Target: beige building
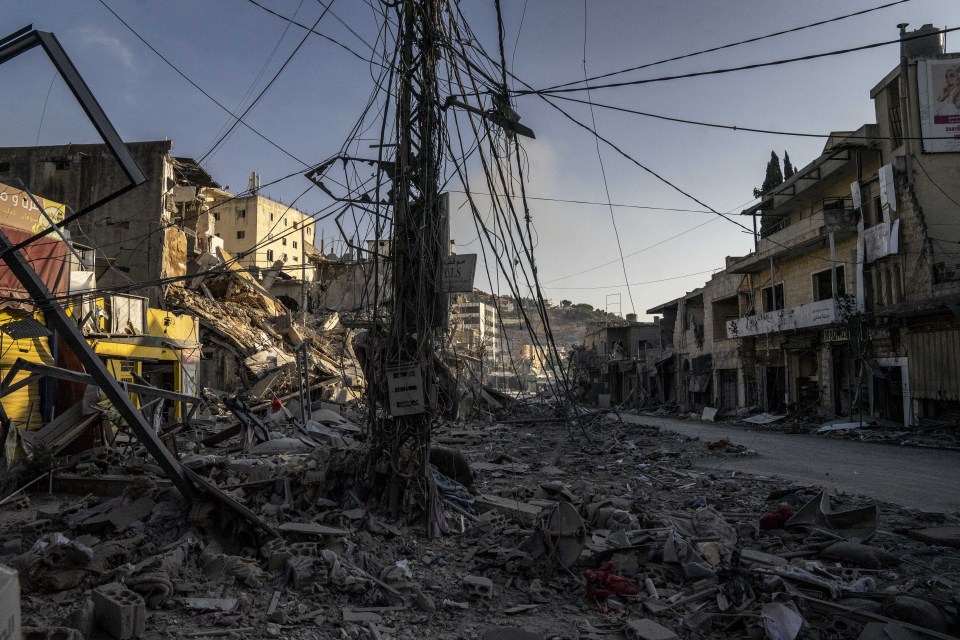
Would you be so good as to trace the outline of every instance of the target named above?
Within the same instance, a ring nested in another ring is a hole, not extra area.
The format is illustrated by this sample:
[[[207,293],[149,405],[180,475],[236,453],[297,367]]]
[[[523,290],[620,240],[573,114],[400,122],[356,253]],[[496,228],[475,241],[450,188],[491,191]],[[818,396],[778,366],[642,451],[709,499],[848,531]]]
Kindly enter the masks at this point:
[[[224,250],[238,259],[243,266],[262,271],[269,269],[278,261],[282,261],[284,273],[296,279],[313,280],[315,271],[309,256],[314,253],[315,223],[310,215],[263,195],[257,194],[244,197],[238,197],[217,203],[212,209],[215,219],[216,236],[222,239]]]

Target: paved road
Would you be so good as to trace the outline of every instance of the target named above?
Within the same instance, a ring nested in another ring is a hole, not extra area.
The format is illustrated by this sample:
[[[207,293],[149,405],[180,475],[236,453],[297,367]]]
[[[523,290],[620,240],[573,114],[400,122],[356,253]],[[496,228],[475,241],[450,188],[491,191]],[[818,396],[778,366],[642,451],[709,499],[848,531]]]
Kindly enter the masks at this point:
[[[756,451],[759,456],[710,456],[700,463],[699,467],[742,472],[758,475],[778,475],[790,480],[868,496],[905,506],[931,511],[946,512],[960,512],[960,452],[851,441],[810,435],[788,434],[757,428],[653,417],[622,414],[624,421],[656,426],[707,441],[725,438]]]

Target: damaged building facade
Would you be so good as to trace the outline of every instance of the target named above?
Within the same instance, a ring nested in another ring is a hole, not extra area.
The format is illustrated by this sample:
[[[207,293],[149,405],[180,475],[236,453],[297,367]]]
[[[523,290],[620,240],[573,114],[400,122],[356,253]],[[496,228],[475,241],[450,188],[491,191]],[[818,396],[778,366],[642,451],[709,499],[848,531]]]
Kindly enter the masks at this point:
[[[132,142],[125,146],[148,177],[145,183],[98,208],[68,227],[72,241],[96,248],[96,276],[101,286],[114,287],[134,283],[147,285],[137,289],[156,307],[163,298],[161,285],[149,285],[163,279],[186,276],[190,259],[214,248],[209,241],[215,236],[214,221],[209,209],[214,200],[228,195],[194,160],[171,156],[173,143],[169,141]],[[22,183],[38,194],[67,205],[71,211],[80,210],[126,184],[126,177],[104,144],[71,144],[51,146],[0,148],[0,182],[15,186]]]
[[[947,115],[941,100],[946,69],[957,67],[960,55],[944,55],[941,36],[929,25],[913,32],[901,31],[912,39],[901,42],[903,61],[871,90],[877,120],[854,131],[833,132],[820,155],[744,212],[762,226],[752,254],[727,260],[726,268],[702,288],[649,310],[673,322],[674,374],[681,409],[756,407],[774,413],[807,410],[820,417],[866,415],[900,424],[960,416],[960,328],[957,311],[960,300],[960,225],[956,224],[960,191],[960,145],[955,132],[960,115]]]

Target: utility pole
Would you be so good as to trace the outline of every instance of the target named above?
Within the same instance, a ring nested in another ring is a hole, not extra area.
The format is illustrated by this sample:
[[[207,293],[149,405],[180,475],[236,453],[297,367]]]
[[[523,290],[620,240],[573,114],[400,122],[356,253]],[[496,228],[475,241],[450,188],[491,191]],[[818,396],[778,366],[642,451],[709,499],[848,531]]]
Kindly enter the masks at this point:
[[[402,510],[412,506],[423,510],[428,535],[434,533],[433,508],[435,499],[429,463],[431,421],[436,411],[437,383],[434,351],[436,334],[446,312],[447,296],[439,293],[440,268],[447,236],[438,189],[441,135],[436,66],[440,55],[438,38],[439,0],[402,0],[399,7],[398,76],[396,115],[396,153],[392,192],[393,224],[391,251],[393,291],[392,312],[386,346],[387,384],[390,397],[390,414],[373,426],[373,468],[388,470],[387,495],[391,513],[397,518]],[[402,404],[396,400],[402,395],[407,401]]]

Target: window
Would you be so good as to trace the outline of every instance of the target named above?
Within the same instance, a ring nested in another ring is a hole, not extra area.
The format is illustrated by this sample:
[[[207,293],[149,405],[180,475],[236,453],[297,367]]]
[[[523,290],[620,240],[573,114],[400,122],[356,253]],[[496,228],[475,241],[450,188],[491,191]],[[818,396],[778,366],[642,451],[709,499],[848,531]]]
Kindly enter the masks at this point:
[[[275,261],[274,260],[274,252],[271,248],[266,251],[266,259],[271,262]]]
[[[813,281],[813,292],[815,301],[827,300],[833,297],[831,268],[812,275]],[[837,296],[845,295],[844,266],[839,264],[836,268],[837,288]]]
[[[8,162],[0,162],[0,172],[9,172],[10,170],[10,163]]]
[[[55,169],[58,171],[66,171],[70,170],[70,161],[66,160],[61,161],[55,161]]]
[[[281,242],[283,246],[287,246],[287,240],[286,238],[282,238]]]
[[[306,235],[307,237],[311,236],[312,230],[309,226],[306,230]]]
[[[285,216],[283,219],[283,223],[285,227],[288,226],[288,220]]]
[[[243,230],[238,230],[236,233],[237,240],[238,239],[243,239],[245,236],[245,231]]]
[[[220,216],[219,212],[214,212],[214,218],[217,222],[218,221],[220,220]]]
[[[768,311],[781,310],[785,308],[784,301],[784,296],[783,283],[770,287],[762,288],[762,294],[764,311]]]
[[[288,258],[288,256],[286,253],[282,253],[280,257],[281,260],[285,262]]]
[[[270,213],[269,215],[269,219],[270,221],[274,221],[274,213]]]
[[[216,233],[215,235],[216,237],[221,238],[221,234],[220,233]]]
[[[292,246],[294,249],[298,248],[298,242],[295,240],[292,241]]]
[[[293,257],[293,261],[298,262],[299,260],[298,256],[294,255]]]

